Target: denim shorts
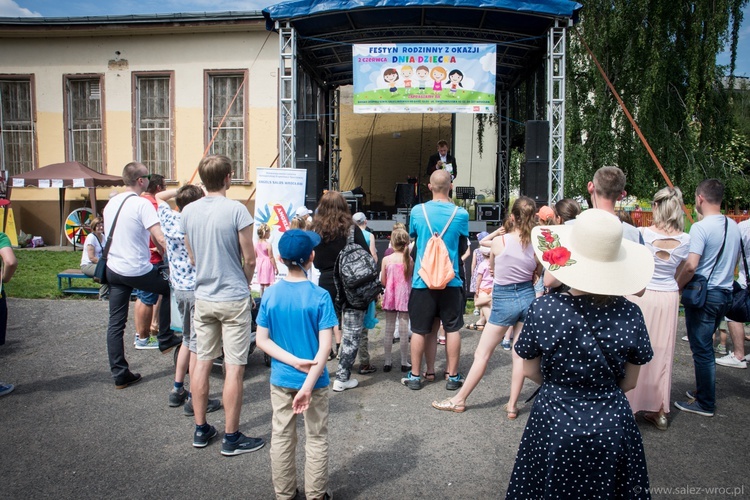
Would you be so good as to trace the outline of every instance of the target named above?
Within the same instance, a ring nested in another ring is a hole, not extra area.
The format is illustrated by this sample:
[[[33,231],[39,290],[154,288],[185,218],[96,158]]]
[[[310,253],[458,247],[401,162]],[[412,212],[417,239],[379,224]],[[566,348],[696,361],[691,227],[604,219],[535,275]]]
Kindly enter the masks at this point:
[[[511,326],[517,323],[525,320],[527,310],[535,298],[535,292],[532,282],[528,281],[520,284],[504,285],[494,285],[492,295],[492,307],[489,322],[494,325],[499,326]]]
[[[155,305],[160,295],[152,292],[147,292],[136,288],[135,292],[136,296],[143,304],[151,306]]]

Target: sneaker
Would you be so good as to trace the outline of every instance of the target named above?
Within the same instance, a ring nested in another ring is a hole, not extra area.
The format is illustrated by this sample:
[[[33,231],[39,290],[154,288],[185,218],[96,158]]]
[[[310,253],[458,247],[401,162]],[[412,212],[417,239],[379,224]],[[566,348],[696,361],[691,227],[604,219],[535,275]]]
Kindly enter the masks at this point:
[[[479,316],[480,312],[478,308],[475,308],[473,311],[473,315],[475,316]]]
[[[689,341],[688,336],[686,335],[682,337],[681,340],[687,342]]]
[[[687,402],[675,402],[674,405],[677,408],[683,411],[707,417],[713,417],[715,412],[705,410],[699,405],[697,401],[689,401]]]
[[[446,390],[457,390],[461,388],[465,380],[465,378],[459,373],[454,376],[448,376],[446,384]]]
[[[209,426],[209,430],[205,432],[200,430],[196,429],[194,433],[193,446],[197,448],[202,448],[206,447],[211,439],[217,436],[218,432],[214,426]]]
[[[159,343],[159,348],[162,354],[166,354],[172,350],[176,346],[182,344],[182,338],[175,335],[173,335],[170,339],[163,343]]]
[[[12,392],[15,388],[16,387],[12,384],[7,384],[3,382],[0,382],[0,396],[4,396]]]
[[[717,344],[714,349],[715,354],[723,355],[722,356],[727,354],[727,350],[726,346],[721,344]]]
[[[696,398],[693,390],[688,390],[686,391],[686,395],[691,401],[691,402],[695,400]]]
[[[370,364],[366,364],[368,365],[361,365],[358,371],[358,373],[364,375],[373,373],[377,371],[376,367]]]
[[[750,354],[749,354],[745,356],[744,359],[746,362],[749,361],[750,361]]]
[[[222,405],[220,400],[216,399],[209,399],[207,405],[206,413],[210,413],[221,409]],[[191,398],[185,403],[183,412],[185,416],[194,416],[193,400]]]
[[[135,373],[128,371],[124,376],[120,378],[115,380],[115,385],[116,389],[122,389],[126,388],[131,385],[133,385],[141,381],[142,377],[139,373]]]
[[[401,383],[407,387],[412,390],[418,390],[422,389],[423,385],[422,379],[418,376],[414,376],[412,372],[408,372],[406,376],[401,379]]]
[[[502,348],[507,351],[509,351],[511,348],[511,341],[508,339],[504,339],[501,343]]]
[[[221,454],[225,456],[234,456],[259,450],[265,445],[265,441],[260,438],[254,438],[246,436],[240,432],[240,436],[235,442],[231,443],[224,437],[222,441],[222,445]]]
[[[345,390],[354,388],[358,386],[358,380],[350,378],[350,379],[344,382],[337,380],[334,381],[333,387],[333,391],[337,392],[341,392]]]
[[[187,399],[190,393],[183,387],[179,392],[174,390],[170,391],[169,398],[169,404],[168,402],[169,407],[178,407],[182,405]]]
[[[151,336],[145,339],[141,339],[137,337],[135,341],[135,349],[139,350],[158,349],[159,345],[158,341],[155,337]]]
[[[744,359],[739,361],[734,355],[734,353],[730,353],[722,357],[716,359],[716,364],[727,367],[745,369],[747,368],[747,363]]]

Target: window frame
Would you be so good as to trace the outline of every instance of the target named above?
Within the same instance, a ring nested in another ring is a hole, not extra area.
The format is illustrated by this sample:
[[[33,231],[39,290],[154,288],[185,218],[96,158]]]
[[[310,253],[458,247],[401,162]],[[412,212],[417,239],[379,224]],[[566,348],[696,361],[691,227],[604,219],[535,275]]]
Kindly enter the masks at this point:
[[[169,102],[169,133],[170,147],[169,145],[170,158],[168,170],[169,175],[164,177],[166,182],[177,182],[176,148],[175,119],[175,84],[174,80],[175,72],[170,70],[164,71],[135,71],[131,73],[132,83],[132,134],[133,156],[137,161],[142,162],[142,158],[140,148],[140,117],[139,98],[140,94],[139,83],[141,79],[156,78],[167,78],[169,81],[169,88],[168,92]]]
[[[63,112],[65,147],[65,157],[67,162],[77,161],[96,171],[103,173],[107,173],[107,160],[106,156],[107,148],[106,120],[105,81],[104,74],[100,73],[83,73],[79,74],[63,74]],[[73,141],[71,117],[71,95],[69,83],[73,81],[83,81],[86,80],[98,80],[100,93],[100,110],[101,136],[101,159],[102,165],[100,171],[93,167],[86,162],[73,158],[74,147],[72,141]]]
[[[24,81],[29,83],[29,92],[31,104],[31,133],[30,135],[32,143],[31,147],[32,159],[32,170],[39,168],[39,156],[37,130],[36,88],[35,79],[35,74],[0,74],[0,80],[9,81]],[[20,172],[16,174],[11,173],[4,156],[4,149],[2,137],[2,123],[0,120],[0,160],[2,160],[3,170],[7,171],[9,176],[24,173]]]
[[[250,185],[248,161],[249,155],[249,128],[248,101],[249,73],[248,69],[213,69],[209,70],[204,70],[204,150],[211,154],[209,147],[213,133],[211,127],[212,118],[211,111],[211,82],[213,77],[239,77],[243,79],[244,83],[242,91],[243,105],[243,137],[242,178],[232,178],[232,184],[246,185]],[[220,110],[219,118],[223,117],[226,110]],[[233,157],[229,159],[236,161]]]

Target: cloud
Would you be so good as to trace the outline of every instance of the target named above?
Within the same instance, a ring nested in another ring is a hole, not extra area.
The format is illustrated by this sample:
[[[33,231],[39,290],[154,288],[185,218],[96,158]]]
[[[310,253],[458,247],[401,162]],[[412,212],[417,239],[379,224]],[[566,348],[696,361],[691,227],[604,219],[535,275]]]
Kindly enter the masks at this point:
[[[20,7],[14,0],[0,0],[0,17],[39,17],[42,15],[40,13],[29,10],[30,9]]]

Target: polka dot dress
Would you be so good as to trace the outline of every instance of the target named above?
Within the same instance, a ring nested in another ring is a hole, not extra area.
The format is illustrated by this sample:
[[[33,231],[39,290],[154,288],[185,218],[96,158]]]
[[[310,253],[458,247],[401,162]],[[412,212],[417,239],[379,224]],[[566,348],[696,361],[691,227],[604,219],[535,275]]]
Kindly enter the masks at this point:
[[[621,297],[604,306],[596,305],[589,296],[572,296],[565,294],[552,294],[537,299],[531,305],[521,334],[515,345],[516,352],[524,359],[533,359],[541,356],[541,369],[544,381],[534,402],[518,451],[506,498],[532,499],[545,498],[650,498],[648,474],[641,436],[628,402],[618,383],[625,375],[625,362],[639,365],[647,363],[653,355],[642,313],[636,305]]]

